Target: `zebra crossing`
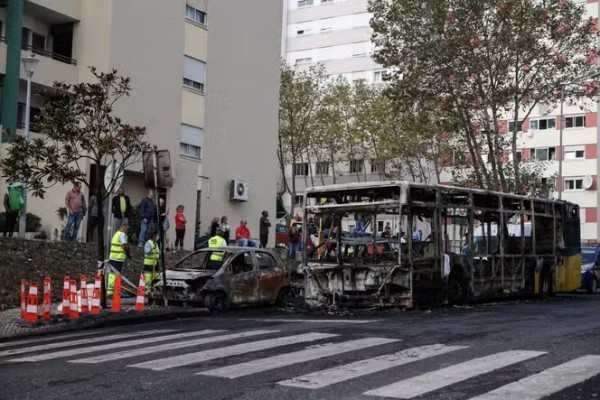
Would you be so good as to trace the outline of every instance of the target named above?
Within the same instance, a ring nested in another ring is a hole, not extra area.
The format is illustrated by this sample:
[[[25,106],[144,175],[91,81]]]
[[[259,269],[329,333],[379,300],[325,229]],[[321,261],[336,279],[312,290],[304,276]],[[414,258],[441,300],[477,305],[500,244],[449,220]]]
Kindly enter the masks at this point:
[[[353,397],[410,399],[425,395],[443,393],[444,389],[502,369],[515,368],[521,363],[547,356],[549,352],[524,349],[512,349],[467,359],[459,362],[449,361],[445,358],[469,350],[469,345],[448,345],[436,343],[406,348],[401,337],[353,337],[343,334],[312,331],[306,332],[283,332],[276,328],[239,330],[207,329],[192,332],[173,329],[154,329],[105,334],[94,332],[76,333],[4,343],[0,345],[0,364],[47,362],[64,362],[82,367],[119,361],[121,367],[149,372],[171,370],[189,374],[189,379],[214,379],[216,385],[224,383],[223,379],[231,380],[263,374],[276,370],[290,376],[276,382],[278,386],[292,389],[313,391],[350,381],[358,382],[361,389]],[[476,395],[468,400],[537,400],[574,386],[600,374],[600,355],[583,355],[535,373],[525,373],[516,380]],[[408,373],[411,365],[428,359],[435,359],[440,368],[414,374]],[[295,374],[295,366],[302,364],[310,369],[310,363],[317,360],[327,360],[334,366],[324,369],[316,368],[306,374]],[[394,377],[384,384],[374,384],[372,378],[376,373],[394,370]],[[364,357],[364,353],[377,348],[388,353],[372,357]],[[337,359],[352,354],[353,361],[341,362]],[[174,350],[178,355],[164,354]],[[176,369],[186,367],[183,372]]]

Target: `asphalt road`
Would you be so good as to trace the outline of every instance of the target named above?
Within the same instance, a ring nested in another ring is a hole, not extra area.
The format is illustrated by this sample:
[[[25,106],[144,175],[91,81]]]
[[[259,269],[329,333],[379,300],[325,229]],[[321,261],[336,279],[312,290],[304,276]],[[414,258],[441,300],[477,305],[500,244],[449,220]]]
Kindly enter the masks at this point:
[[[73,332],[0,343],[0,399],[234,399],[360,399],[407,398],[430,399],[485,399],[522,400],[546,398],[575,400],[600,398],[600,298],[600,294],[571,296],[542,302],[516,302],[445,309],[365,313],[355,316],[292,313],[270,309],[234,311],[223,315],[140,325]]]

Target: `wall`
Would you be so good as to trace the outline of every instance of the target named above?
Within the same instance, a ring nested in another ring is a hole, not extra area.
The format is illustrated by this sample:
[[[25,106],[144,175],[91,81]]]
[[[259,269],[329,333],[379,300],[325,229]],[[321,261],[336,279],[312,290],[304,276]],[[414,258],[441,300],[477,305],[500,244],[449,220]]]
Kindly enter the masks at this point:
[[[234,228],[242,218],[246,218],[253,236],[258,237],[259,219],[262,210],[268,210],[273,224],[275,218],[277,178],[278,172],[276,155],[280,66],[282,1],[260,0],[245,1],[233,0],[210,0],[208,6],[208,49],[205,145],[206,150],[203,162],[203,171],[210,179],[202,193],[202,214],[203,228],[207,227],[214,216],[228,215],[231,224]],[[249,183],[249,201],[245,203],[228,202],[230,180],[238,178]],[[274,229],[271,229],[269,243],[272,247],[274,241]]]

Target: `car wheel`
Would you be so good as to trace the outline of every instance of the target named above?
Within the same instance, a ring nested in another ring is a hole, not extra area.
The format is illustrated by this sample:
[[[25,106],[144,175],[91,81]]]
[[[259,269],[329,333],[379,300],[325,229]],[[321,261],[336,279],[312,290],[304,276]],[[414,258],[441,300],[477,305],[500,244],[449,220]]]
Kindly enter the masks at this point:
[[[288,305],[289,304],[293,302],[295,296],[294,295],[294,291],[289,287],[285,287],[280,290],[280,291],[276,300],[276,304],[282,306]]]
[[[596,292],[597,288],[597,283],[595,278],[593,277],[591,277],[588,281],[587,285],[586,286],[587,292],[591,294]]]
[[[209,310],[209,311],[213,313],[217,313],[225,311],[229,308],[229,300],[226,294],[222,292],[209,293],[205,298],[205,305]]]

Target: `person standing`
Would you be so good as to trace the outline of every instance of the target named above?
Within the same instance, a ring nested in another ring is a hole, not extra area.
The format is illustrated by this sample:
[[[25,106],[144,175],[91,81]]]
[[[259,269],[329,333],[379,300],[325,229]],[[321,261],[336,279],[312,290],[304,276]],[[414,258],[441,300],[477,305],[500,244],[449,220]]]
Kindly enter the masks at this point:
[[[179,205],[176,210],[175,221],[176,237],[175,246],[174,244],[175,250],[179,247],[180,250],[183,250],[183,246],[185,233],[186,223],[187,221],[184,214],[184,205]]]
[[[112,198],[111,207],[111,211],[113,215],[114,221],[113,229],[117,231],[122,224],[129,225],[129,220],[131,213],[132,208],[129,197],[124,194],[124,189],[121,185],[117,191],[117,195]]]
[[[223,238],[228,244],[230,240],[230,225],[228,224],[228,220],[227,216],[222,216],[221,220],[221,224],[220,226],[223,232]]]
[[[210,232],[210,237],[214,237],[216,234],[217,229],[220,227],[219,221],[218,217],[214,217],[211,223]]]
[[[159,249],[157,242],[157,238],[158,234],[154,228],[150,233],[148,241],[144,244],[144,263],[143,272],[146,289],[146,293],[149,293],[153,280],[158,276],[157,267],[160,254]]]
[[[4,231],[4,237],[8,236],[12,238],[19,216],[22,211],[23,204],[24,202],[22,196],[22,188],[20,184],[15,184],[7,186],[7,192],[4,197],[4,205],[6,217]]]
[[[271,224],[268,218],[268,212],[266,211],[262,211],[262,215],[260,219],[259,236],[262,249],[267,247],[268,240],[269,230],[271,226]]]
[[[129,246],[127,240],[128,225],[121,224],[118,231],[112,237],[110,245],[109,262],[112,267],[120,274],[123,268],[124,262],[129,256]],[[114,291],[114,286],[116,278],[116,274],[111,271],[108,275],[107,295],[112,295]]]
[[[76,241],[80,224],[86,212],[85,198],[81,192],[81,183],[76,182],[71,190],[68,191],[65,197],[65,203],[68,213],[67,223],[63,232],[63,237],[65,241]]]
[[[99,224],[98,205],[97,196],[92,192],[90,196],[89,203],[88,218],[87,229],[86,242],[91,242],[94,240],[94,236],[96,229]]]
[[[224,252],[217,252],[213,251],[211,253],[208,265],[208,269],[215,270],[219,269],[222,264],[224,256]],[[222,237],[223,232],[217,227],[216,234],[209,239],[208,244],[208,248],[218,248],[227,246],[227,244]]]
[[[297,223],[291,223],[289,230],[289,245],[288,260],[296,260],[296,253],[299,248],[300,242],[300,233],[298,229]]]
[[[146,197],[143,198],[140,205],[140,233],[138,239],[138,246],[141,247],[143,246],[145,242],[147,237],[147,233],[152,230],[154,222],[157,221],[156,206],[153,199],[154,195],[153,191],[149,191]]]

